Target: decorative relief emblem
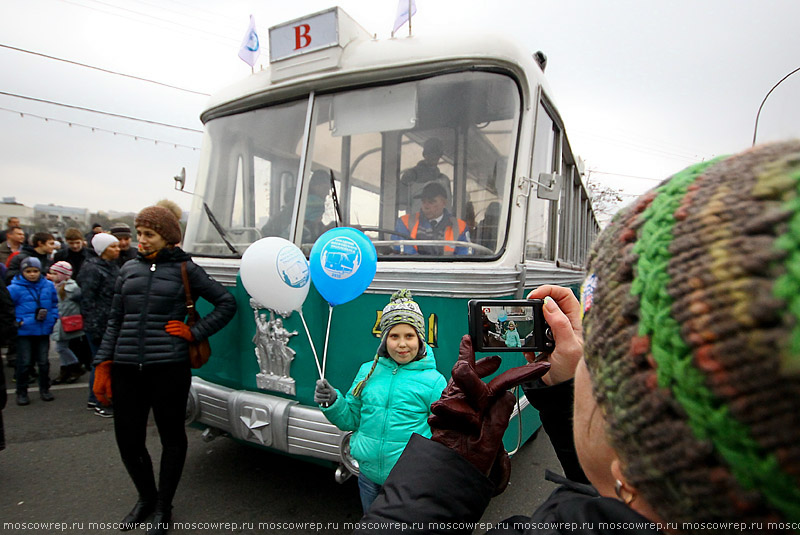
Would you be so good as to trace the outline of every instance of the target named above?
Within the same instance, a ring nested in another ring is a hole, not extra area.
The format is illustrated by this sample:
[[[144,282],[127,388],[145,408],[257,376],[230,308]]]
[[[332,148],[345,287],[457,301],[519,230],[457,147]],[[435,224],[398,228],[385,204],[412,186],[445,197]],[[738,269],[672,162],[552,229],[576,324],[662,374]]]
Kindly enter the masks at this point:
[[[268,446],[272,444],[272,438],[269,426],[271,422],[271,417],[267,408],[259,407],[243,406],[243,410],[246,414],[239,416],[240,419],[247,429],[246,434],[246,438],[254,437],[263,445]]]
[[[297,335],[297,331],[289,331],[284,327],[280,317],[275,317],[275,311],[269,310],[269,320],[266,312],[258,312],[262,307],[255,300],[251,299],[250,304],[254,311],[256,330],[253,340],[255,347],[255,353],[259,366],[260,371],[256,376],[257,385],[260,389],[277,391],[291,395],[295,395],[296,391],[295,381],[290,374],[291,363],[295,356],[296,352],[287,346],[291,337]]]

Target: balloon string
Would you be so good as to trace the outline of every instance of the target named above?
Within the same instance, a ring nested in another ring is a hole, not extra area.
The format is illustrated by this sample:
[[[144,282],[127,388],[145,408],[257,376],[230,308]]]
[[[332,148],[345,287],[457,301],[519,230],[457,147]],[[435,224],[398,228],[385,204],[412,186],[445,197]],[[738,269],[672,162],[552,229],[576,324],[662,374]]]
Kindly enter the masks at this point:
[[[306,321],[302,312],[300,309],[299,313],[309,341],[314,357],[317,368],[321,379],[325,378],[324,377],[323,371],[320,365],[319,359],[312,340]]]
[[[326,369],[327,353],[329,336],[332,316],[333,306],[329,305],[329,315],[324,348],[323,355],[322,373],[324,378]]]

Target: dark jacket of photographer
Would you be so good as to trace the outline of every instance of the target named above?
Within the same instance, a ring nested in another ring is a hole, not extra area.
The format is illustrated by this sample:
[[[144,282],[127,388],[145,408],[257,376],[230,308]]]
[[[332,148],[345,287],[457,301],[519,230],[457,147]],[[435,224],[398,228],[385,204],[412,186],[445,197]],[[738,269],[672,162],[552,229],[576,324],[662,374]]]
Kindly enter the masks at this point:
[[[147,365],[157,363],[188,363],[188,342],[183,338],[168,334],[164,329],[169,320],[185,321],[187,313],[186,302],[181,270],[181,264],[185,261],[193,299],[202,298],[214,305],[214,309],[198,321],[191,329],[195,340],[204,340],[227,324],[236,312],[235,299],[223,286],[208,276],[203,269],[192,262],[189,255],[177,247],[160,249],[155,259],[149,260],[140,255],[123,266],[116,284],[106,333],[94,362],[95,366],[104,360],[113,360],[115,364]]]
[[[106,328],[114,294],[115,283],[120,270],[115,262],[103,259],[92,252],[83,264],[77,282],[81,289],[81,310],[84,320],[84,332],[92,340],[94,344],[99,345]]]
[[[493,494],[494,484],[458,453],[439,443],[414,435],[384,485],[381,493],[361,521],[356,533],[473,533],[471,525],[480,520]],[[595,488],[588,484],[575,455],[571,429],[572,413],[572,380],[552,387],[529,388],[525,390],[530,403],[540,411],[542,422],[567,474],[572,480],[548,472],[545,478],[561,485],[530,515],[517,515],[501,521],[487,533],[494,535],[515,534],[542,535],[583,535],[624,532],[645,535],[658,534],[651,521],[639,515],[619,500],[599,496]],[[531,474],[515,473],[514,480],[523,482]],[[618,529],[623,523],[636,529]]]

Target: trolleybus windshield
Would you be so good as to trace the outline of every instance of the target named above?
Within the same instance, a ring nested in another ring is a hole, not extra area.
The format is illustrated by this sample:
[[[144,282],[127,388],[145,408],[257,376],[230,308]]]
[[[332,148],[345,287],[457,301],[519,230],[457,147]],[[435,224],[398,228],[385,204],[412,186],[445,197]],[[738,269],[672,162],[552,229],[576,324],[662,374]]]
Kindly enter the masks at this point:
[[[497,72],[468,71],[366,88],[317,94],[297,100],[212,119],[207,124],[196,194],[208,204],[231,242],[240,253],[260,237],[281,236],[298,244],[307,254],[319,235],[338,224],[362,229],[374,242],[381,258],[395,260],[464,260],[495,257],[501,253],[505,240],[520,112],[520,93],[511,77]],[[205,256],[233,256],[205,215],[199,197],[192,211],[184,245],[189,252]],[[341,222],[332,206],[334,189],[341,208]]]

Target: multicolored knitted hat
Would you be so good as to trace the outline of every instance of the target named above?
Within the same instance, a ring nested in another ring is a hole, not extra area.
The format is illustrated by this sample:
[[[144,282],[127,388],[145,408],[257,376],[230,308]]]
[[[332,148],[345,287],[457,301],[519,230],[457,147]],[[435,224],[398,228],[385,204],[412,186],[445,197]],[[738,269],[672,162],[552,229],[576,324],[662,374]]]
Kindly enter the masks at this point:
[[[404,289],[396,292],[391,296],[390,301],[383,309],[380,322],[381,338],[384,339],[391,328],[398,324],[402,323],[411,325],[416,331],[422,342],[425,338],[425,331],[424,318],[419,306],[413,299],[409,290]]]
[[[625,476],[664,521],[673,522],[787,521],[800,523],[800,141],[761,146],[734,156],[701,163],[678,173],[616,215],[595,243],[589,259],[589,290],[584,292],[585,358],[591,374],[595,397],[605,416],[609,439],[623,462]]]

